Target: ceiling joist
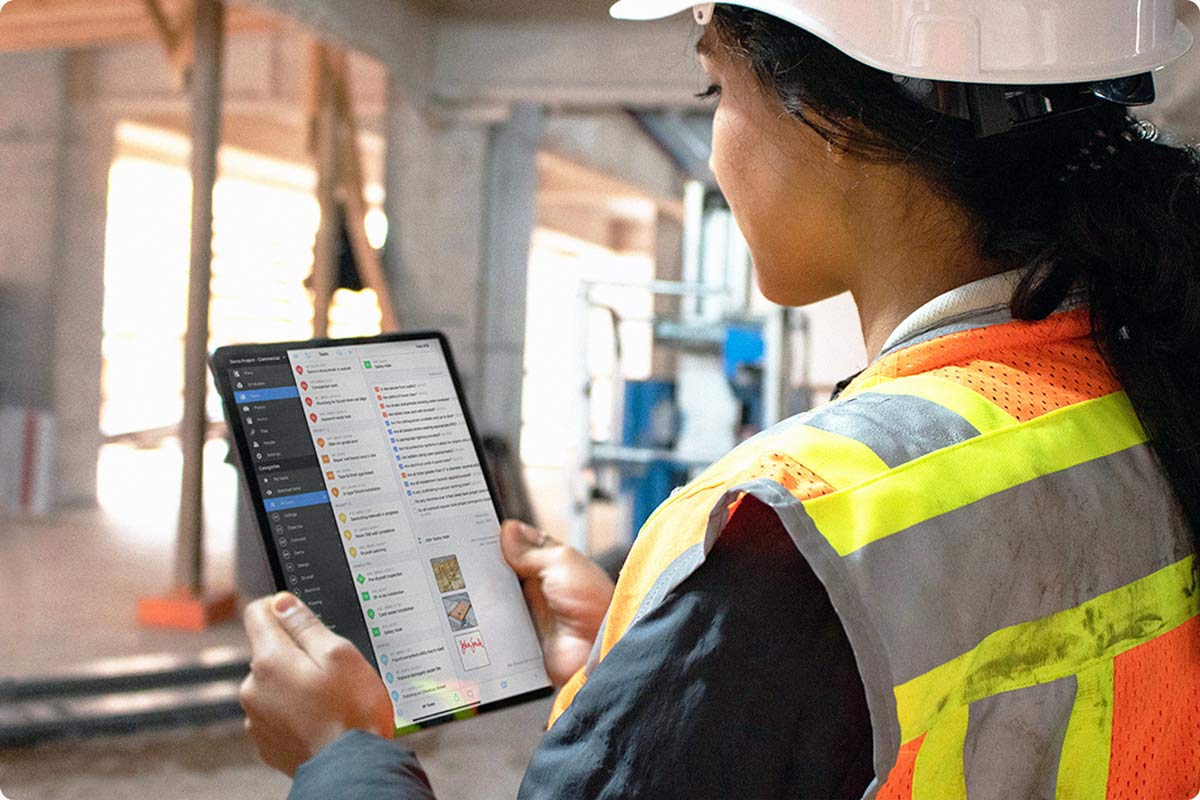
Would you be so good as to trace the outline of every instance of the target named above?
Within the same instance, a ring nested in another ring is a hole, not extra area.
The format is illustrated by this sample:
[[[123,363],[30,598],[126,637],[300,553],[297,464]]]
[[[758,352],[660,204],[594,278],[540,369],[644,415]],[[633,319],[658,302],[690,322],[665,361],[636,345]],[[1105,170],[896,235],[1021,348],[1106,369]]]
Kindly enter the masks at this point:
[[[0,51],[19,51],[88,48],[129,42],[152,41],[162,37],[162,23],[155,20],[149,12],[147,0],[11,0],[0,13]],[[233,32],[273,31],[280,27],[280,18],[237,5],[229,5],[226,16],[227,30]],[[164,20],[184,20],[175,24],[176,31],[189,29],[186,16],[192,4],[189,0],[161,0],[160,12]]]

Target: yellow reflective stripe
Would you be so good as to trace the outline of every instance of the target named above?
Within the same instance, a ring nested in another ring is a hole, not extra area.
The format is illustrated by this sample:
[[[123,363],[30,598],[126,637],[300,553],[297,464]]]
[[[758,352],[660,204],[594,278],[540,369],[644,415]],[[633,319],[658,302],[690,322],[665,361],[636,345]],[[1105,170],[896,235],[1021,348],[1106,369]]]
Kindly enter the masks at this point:
[[[1060,759],[1055,800],[1103,800],[1106,796],[1111,751],[1114,697],[1114,661],[1108,659],[1077,675],[1077,692]]]
[[[884,381],[869,388],[871,393],[910,396],[928,400],[953,411],[973,425],[981,434],[1019,424],[1018,420],[1006,411],[977,392],[959,383],[933,375],[924,374]]]
[[[807,501],[805,507],[813,522],[839,555],[845,556],[883,538],[996,493],[1046,475],[1119,452],[1145,442],[1147,437],[1125,393],[1117,393],[1060,409],[1014,427],[1006,427],[929,454],[852,488]]]
[[[851,437],[803,425],[797,425],[776,435],[765,436],[760,451],[765,453],[775,450],[789,454],[801,464],[838,490],[850,487],[887,471],[889,467],[869,446]]]
[[[1200,613],[1200,591],[1195,570],[1195,555],[1139,580],[1099,596],[1076,607],[1032,621],[1014,625],[992,633],[970,651],[894,689],[902,742],[914,739],[935,723],[943,708],[954,708],[1000,693],[1061,679],[1122,653],[1172,630]]]
[[[966,800],[966,790],[963,749],[968,727],[969,707],[964,705],[946,714],[927,734],[918,752],[914,767],[912,790],[912,800]]]

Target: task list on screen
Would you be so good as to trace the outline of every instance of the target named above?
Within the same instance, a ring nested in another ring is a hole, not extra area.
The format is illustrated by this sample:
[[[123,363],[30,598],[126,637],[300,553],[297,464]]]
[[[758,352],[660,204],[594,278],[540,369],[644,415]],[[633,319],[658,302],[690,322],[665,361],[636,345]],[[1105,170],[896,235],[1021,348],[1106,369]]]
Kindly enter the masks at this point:
[[[319,545],[326,564],[307,559],[301,576],[280,556],[293,590],[302,596],[322,594],[327,607],[335,596],[342,611],[351,592],[362,620],[342,621],[342,631],[373,657],[393,701],[397,727],[403,727],[549,686],[537,640],[517,579],[504,562],[499,548],[499,522],[441,344],[436,338],[349,346],[288,350],[289,385],[258,388],[257,399],[271,398],[302,412],[305,437],[315,457],[302,465],[318,469],[319,488],[310,480],[292,490],[263,497],[268,515],[321,514],[332,523],[310,525],[305,532],[308,542]],[[282,474],[266,478],[284,487]]]

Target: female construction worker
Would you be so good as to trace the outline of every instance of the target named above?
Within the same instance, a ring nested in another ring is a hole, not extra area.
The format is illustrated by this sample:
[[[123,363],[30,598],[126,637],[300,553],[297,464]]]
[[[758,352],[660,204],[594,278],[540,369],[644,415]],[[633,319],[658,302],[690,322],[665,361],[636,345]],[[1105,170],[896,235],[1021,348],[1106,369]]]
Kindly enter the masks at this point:
[[[712,165],[753,254],[761,289],[778,304],[803,305],[849,290],[857,302],[872,363],[829,404],[785,422],[742,445],[672,496],[646,523],[615,588],[582,556],[515,522],[503,527],[503,553],[524,581],[552,676],[561,685],[547,734],[528,767],[521,797],[777,798],[1191,798],[1200,792],[1200,596],[1196,568],[1200,502],[1200,159],[1131,119],[1129,108],[1153,99],[1152,71],[1181,55],[1192,41],[1169,0],[965,0],[913,3],[860,0],[746,0],[691,9],[703,30],[698,49],[716,106]],[[293,798],[428,798],[433,795],[411,751],[392,740],[388,696],[370,665],[288,594],[250,606],[246,620],[256,657],[242,694],[250,732],[266,761],[296,776]],[[645,20],[687,10],[686,0],[621,0],[614,15]]]

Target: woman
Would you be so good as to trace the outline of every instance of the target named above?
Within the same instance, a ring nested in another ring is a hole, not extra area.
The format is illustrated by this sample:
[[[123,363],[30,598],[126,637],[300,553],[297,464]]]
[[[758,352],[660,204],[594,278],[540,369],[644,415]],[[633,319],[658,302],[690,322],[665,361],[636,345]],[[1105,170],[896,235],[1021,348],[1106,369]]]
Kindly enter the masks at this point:
[[[1200,605],[1195,559],[1200,522],[1200,426],[1190,401],[1200,385],[1200,164],[1195,153],[1160,143],[1127,109],[1153,96],[1148,73],[1187,49],[1170,4],[1139,3],[1134,45],[1121,53],[1121,3],[949,4],[935,16],[889,4],[833,4],[811,0],[751,0],[693,9],[704,31],[697,48],[717,105],[712,165],[752,251],[761,288],[776,303],[801,306],[849,290],[858,304],[872,364],[834,402],[748,441],[670,499],[647,523],[615,588],[580,555],[512,522],[501,533],[505,556],[524,580],[558,694],[551,726],[526,775],[522,797],[1193,797],[1200,789]],[[256,661],[242,693],[250,731],[266,761],[296,774],[295,797],[430,797],[416,758],[390,737],[392,711],[374,670],[294,599],[283,595],[247,610]],[[613,13],[647,19],[685,9],[678,0],[622,0]]]

